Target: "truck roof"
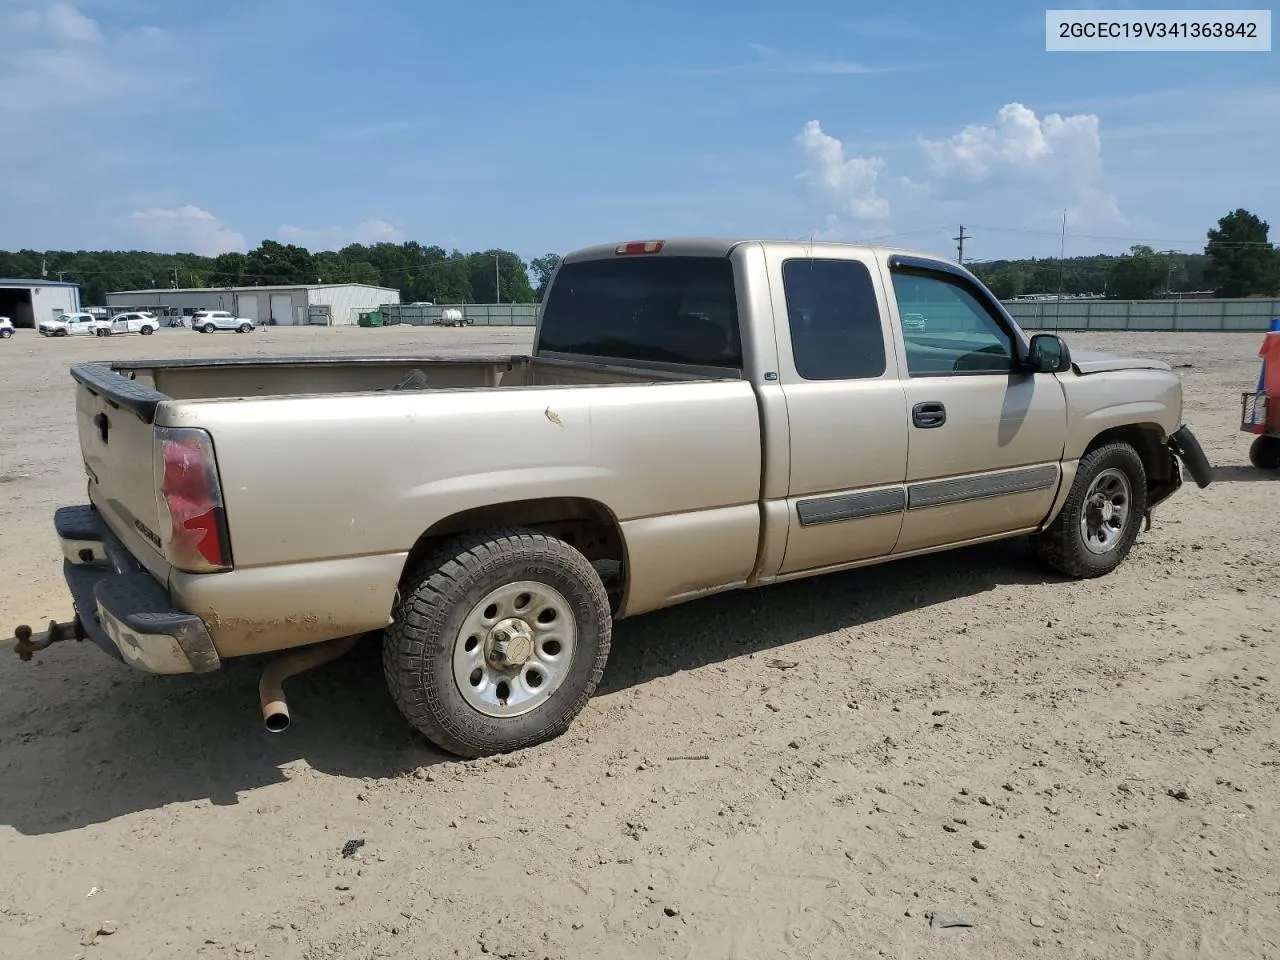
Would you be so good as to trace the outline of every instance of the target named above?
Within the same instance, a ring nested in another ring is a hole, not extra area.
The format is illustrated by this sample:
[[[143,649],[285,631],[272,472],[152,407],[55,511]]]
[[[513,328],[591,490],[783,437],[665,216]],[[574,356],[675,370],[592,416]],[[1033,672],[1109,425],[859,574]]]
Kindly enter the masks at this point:
[[[708,237],[674,237],[670,238],[624,241],[594,245],[578,249],[564,257],[564,263],[617,256],[619,248],[627,244],[662,243],[659,255],[708,256],[727,256],[738,244],[757,243],[770,247],[803,250],[810,255],[819,255],[824,251],[857,249],[884,255],[893,254],[931,259],[941,259],[938,255],[908,249],[871,244],[801,239],[780,239],[753,237],[728,238]]]

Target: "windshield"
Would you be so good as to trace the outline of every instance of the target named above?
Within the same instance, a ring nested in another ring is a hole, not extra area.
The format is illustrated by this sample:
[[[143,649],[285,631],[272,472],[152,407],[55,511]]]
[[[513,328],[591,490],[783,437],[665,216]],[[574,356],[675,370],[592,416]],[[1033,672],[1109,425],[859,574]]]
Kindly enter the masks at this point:
[[[662,256],[638,256],[584,261],[562,265],[554,280],[543,313],[538,350],[635,361],[655,361],[739,369],[743,366],[732,265],[726,257]]]

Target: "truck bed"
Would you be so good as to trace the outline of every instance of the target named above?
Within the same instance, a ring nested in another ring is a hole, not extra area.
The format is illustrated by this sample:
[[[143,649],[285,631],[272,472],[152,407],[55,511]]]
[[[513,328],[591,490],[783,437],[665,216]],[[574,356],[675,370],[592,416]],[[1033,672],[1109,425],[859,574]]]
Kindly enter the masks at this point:
[[[173,400],[229,399],[242,397],[295,396],[375,392],[414,388],[402,385],[416,370],[425,376],[428,390],[553,386],[580,386],[722,378],[724,370],[701,376],[683,370],[659,371],[606,364],[574,362],[524,356],[448,359],[389,357],[316,357],[147,360],[115,362],[104,368],[135,382],[140,387]]]

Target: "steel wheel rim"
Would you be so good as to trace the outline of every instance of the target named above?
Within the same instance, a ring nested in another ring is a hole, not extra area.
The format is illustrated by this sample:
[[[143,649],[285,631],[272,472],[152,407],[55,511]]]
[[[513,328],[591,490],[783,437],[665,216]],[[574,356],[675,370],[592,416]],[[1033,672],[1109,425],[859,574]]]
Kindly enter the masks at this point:
[[[521,716],[544,704],[566,680],[576,648],[577,632],[573,611],[562,593],[547,584],[535,581],[517,581],[494,589],[472,607],[462,623],[453,643],[452,665],[456,686],[469,706],[487,717],[502,718]]]
[[[1127,528],[1132,508],[1132,490],[1128,476],[1119,468],[1109,468],[1102,471],[1092,480],[1084,497],[1084,505],[1080,521],[1080,532],[1085,548],[1095,555],[1107,554],[1118,546]]]

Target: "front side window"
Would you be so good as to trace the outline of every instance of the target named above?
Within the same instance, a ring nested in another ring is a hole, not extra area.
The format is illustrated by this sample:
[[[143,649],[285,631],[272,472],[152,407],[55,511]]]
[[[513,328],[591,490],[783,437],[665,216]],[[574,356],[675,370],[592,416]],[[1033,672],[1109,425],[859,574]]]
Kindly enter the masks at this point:
[[[782,267],[783,283],[794,359],[797,373],[806,380],[838,380],[876,378],[885,374],[886,360],[883,329],[872,278],[866,266],[855,260],[798,258],[785,261]]]
[[[1008,373],[1016,367],[1013,334],[976,295],[957,279],[932,274],[895,270],[892,276],[905,345],[908,371],[911,376],[933,376],[963,373]]]

